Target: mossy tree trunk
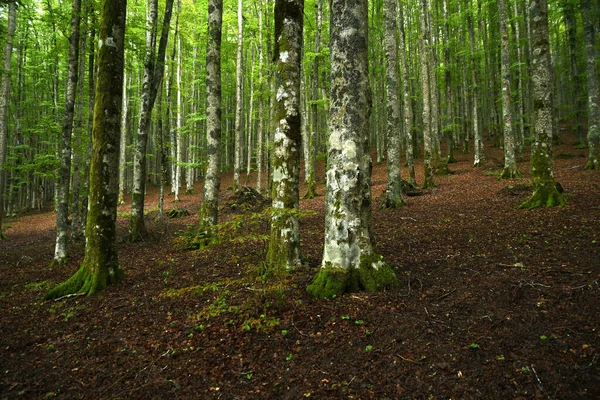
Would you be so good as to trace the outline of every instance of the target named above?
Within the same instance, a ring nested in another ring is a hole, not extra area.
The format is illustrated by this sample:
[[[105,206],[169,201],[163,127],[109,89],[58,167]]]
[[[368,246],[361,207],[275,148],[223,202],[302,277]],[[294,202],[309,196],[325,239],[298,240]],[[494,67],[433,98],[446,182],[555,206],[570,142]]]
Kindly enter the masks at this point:
[[[326,198],[326,220],[324,253],[320,270],[307,291],[318,297],[331,297],[354,291],[375,291],[398,285],[398,281],[393,271],[374,251],[371,230],[371,175],[372,163],[368,146],[369,118],[372,101],[368,73],[367,0],[331,0],[331,93],[330,97],[328,159]]]
[[[473,126],[474,148],[474,167],[479,167],[485,159],[485,155],[484,150],[482,134],[479,122],[479,99],[478,86],[480,81],[478,59],[476,52],[474,27],[472,13],[469,9],[470,7],[469,0],[465,0],[465,4],[467,11],[467,22],[469,34],[469,41],[471,56],[471,71],[472,93],[472,112]]]
[[[221,89],[221,50],[223,0],[210,0],[208,4],[208,38],[206,58],[206,93],[207,97],[206,104],[206,124],[207,164],[203,189],[203,196],[200,213],[200,235],[207,237],[207,228],[218,224],[218,197],[220,181],[221,137],[222,130],[221,119],[222,108]]]
[[[553,173],[552,160],[552,144],[553,128],[552,105],[552,76],[548,30],[548,12],[546,0],[532,0],[530,4],[533,42],[533,59],[532,68],[535,140],[531,150],[531,174],[534,186],[533,195],[518,207],[530,209],[542,206],[550,207],[565,204],[566,200],[559,192]]]
[[[3,63],[0,72],[0,240],[4,239],[3,231],[4,203],[4,197],[5,175],[4,164],[6,160],[8,136],[8,111],[10,87],[10,79],[11,61],[14,37],[16,29],[16,6],[15,2],[10,2],[7,7],[8,9],[8,17],[5,38],[5,42],[3,54]]]
[[[81,0],[72,0],[71,21],[68,68],[68,75],[65,100],[65,111],[63,119],[63,123],[59,146],[60,164],[58,187],[55,252],[52,264],[61,264],[66,262],[67,258],[68,231],[69,225],[69,197],[71,177],[72,137],[75,103],[77,90],[79,54],[79,44],[81,13]]]
[[[506,8],[504,0],[497,0],[499,16],[501,39],[501,69],[502,91],[502,109],[504,142],[504,155],[505,161],[504,168],[500,176],[501,179],[512,179],[517,178],[521,175],[517,166],[515,152],[515,135],[513,129],[513,111],[510,82],[511,81],[509,35],[508,29]]]
[[[384,34],[386,67],[386,132],[388,140],[387,153],[388,158],[387,163],[387,184],[384,201],[382,205],[385,208],[398,208],[405,204],[402,194],[400,166],[401,128],[400,107],[398,95],[398,67],[397,56],[398,50],[396,19],[396,0],[384,0],[384,7],[385,30]]]
[[[599,156],[600,142],[600,89],[598,84],[597,63],[597,52],[595,40],[596,32],[600,27],[594,24],[594,11],[596,14],[596,20],[599,19],[597,15],[600,11],[597,9],[594,10],[591,4],[591,0],[581,0],[581,5],[584,24],[585,49],[586,57],[587,82],[588,96],[588,131],[587,135],[589,154],[585,169],[600,169],[600,160]]]
[[[156,46],[158,9],[158,0],[152,0],[148,3],[149,7],[146,24],[146,50],[144,74],[142,90],[142,109],[140,115],[136,146],[134,152],[133,175],[133,183],[131,213],[129,228],[130,232],[130,240],[134,242],[140,240],[146,233],[146,228],[144,220],[144,209],[146,186],[146,152],[152,113],[159,87],[162,81],[164,73],[164,63],[168,38],[170,22],[172,14],[173,0],[166,0],[165,11],[161,35],[157,54]]]
[[[124,274],[119,265],[116,244],[116,223],[118,192],[118,170],[120,139],[120,121],[121,117],[124,56],[124,38],[126,15],[126,0],[104,0],[101,7],[99,36],[98,71],[94,111],[93,132],[93,144],[90,171],[89,213],[87,217],[85,258],[79,270],[70,279],[56,287],[46,294],[45,299],[57,298],[72,293],[86,293],[90,295],[123,278]]]
[[[272,202],[273,211],[267,261],[267,266],[273,273],[300,265],[300,228],[297,212],[299,201],[299,184],[301,133],[300,99],[301,67],[303,36],[303,0],[275,0],[275,46],[274,59],[277,65],[277,90],[275,110],[276,129],[274,143],[272,182]]]

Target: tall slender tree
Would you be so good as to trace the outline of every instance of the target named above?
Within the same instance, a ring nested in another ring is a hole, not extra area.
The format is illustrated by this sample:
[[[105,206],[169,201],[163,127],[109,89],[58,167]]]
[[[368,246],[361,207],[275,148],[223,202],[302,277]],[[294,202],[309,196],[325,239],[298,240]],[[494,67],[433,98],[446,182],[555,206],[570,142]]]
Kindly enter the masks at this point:
[[[421,38],[419,45],[421,68],[421,79],[423,102],[423,131],[424,153],[424,180],[422,186],[424,188],[430,188],[435,186],[434,177],[435,167],[433,142],[435,138],[432,137],[432,123],[437,123],[437,121],[431,121],[431,104],[432,100],[431,93],[433,89],[430,79],[429,67],[431,69],[429,57],[430,36],[426,18],[428,9],[427,0],[421,0],[420,24],[421,28]]]
[[[4,197],[5,175],[4,165],[6,160],[8,136],[8,111],[10,87],[11,78],[10,74],[14,37],[16,29],[16,3],[11,1],[8,5],[8,15],[7,28],[3,53],[2,68],[0,71],[0,240],[4,239],[3,230],[4,205],[5,201]]]
[[[276,124],[272,173],[272,188],[273,212],[267,260],[267,267],[275,272],[292,268],[301,265],[300,250],[300,226],[297,213],[299,202],[300,149],[301,143],[300,88],[303,38],[303,20],[304,0],[276,0],[274,16],[275,36],[275,51],[273,57],[277,64],[277,88],[275,118]]]
[[[587,169],[600,169],[600,90],[598,82],[597,65],[597,57],[598,51],[596,47],[595,38],[600,27],[594,24],[594,13],[596,13],[596,20],[600,19],[598,15],[600,12],[598,8],[594,9],[591,4],[591,0],[581,0],[581,6],[584,24],[585,47],[587,79],[588,101],[587,105],[588,111],[588,130],[587,137],[589,150],[588,155],[588,160],[585,167]]]
[[[554,178],[552,162],[552,144],[553,128],[552,105],[552,79],[548,26],[548,10],[546,0],[531,0],[530,6],[533,42],[532,44],[533,64],[532,72],[534,104],[534,122],[535,136],[531,151],[531,175],[534,187],[533,195],[519,206],[519,208],[536,208],[542,206],[550,207],[565,204],[566,200],[559,192],[560,187]]]
[[[242,169],[243,145],[242,145],[244,126],[244,121],[243,110],[244,106],[243,89],[243,29],[243,0],[238,0],[237,20],[238,24],[238,32],[236,74],[236,100],[235,123],[234,159],[234,181],[233,188],[234,192],[238,191],[240,187],[240,176]]]
[[[325,241],[323,258],[320,270],[307,291],[318,297],[328,297],[354,291],[375,291],[398,285],[398,281],[393,271],[375,251],[371,229],[372,202],[371,197],[371,174],[372,164],[368,143],[369,120],[372,98],[369,82],[368,59],[368,0],[331,0],[331,88],[329,120],[328,167],[327,172]]]
[[[479,102],[479,86],[480,80],[478,56],[477,56],[475,44],[475,34],[471,7],[469,0],[465,0],[466,11],[467,15],[467,22],[469,34],[469,41],[471,57],[471,80],[473,132],[474,144],[474,167],[480,166],[485,159],[485,156],[481,128],[479,118],[479,111],[480,107]]]
[[[506,6],[504,0],[497,0],[501,38],[501,66],[502,88],[502,111],[504,142],[504,160],[505,158],[504,168],[500,176],[501,179],[513,179],[521,176],[516,162],[515,147],[515,135],[513,129],[513,108],[511,94],[510,48]]]
[[[118,192],[118,169],[120,138],[120,123],[122,100],[124,53],[124,41],[127,0],[103,0],[101,8],[98,49],[98,76],[96,90],[96,101],[94,107],[93,136],[93,145],[90,172],[90,187],[89,214],[87,218],[85,258],[79,270],[68,280],[58,285],[46,294],[45,299],[57,298],[72,293],[85,293],[90,295],[123,278],[124,273],[119,264],[116,246],[116,224]]]
[[[161,35],[157,54],[156,45],[158,10],[158,0],[149,0],[148,9],[146,41],[146,51],[142,92],[142,110],[140,114],[136,145],[134,155],[133,187],[130,223],[129,228],[131,241],[139,241],[147,231],[144,220],[144,210],[146,182],[146,152],[152,112],[158,90],[164,75],[164,63],[173,5],[173,0],[166,0],[165,11]]]
[[[208,227],[216,225],[218,221],[218,195],[220,183],[221,135],[222,130],[221,123],[222,110],[221,99],[221,49],[223,0],[210,0],[208,4],[208,39],[206,57],[206,93],[207,97],[206,106],[206,123],[207,163],[203,191],[203,196],[200,213],[200,232],[205,236]]]
[[[53,264],[61,264],[67,261],[67,256],[69,204],[70,197],[72,142],[73,125],[76,95],[77,91],[79,54],[79,44],[81,13],[81,0],[73,0],[72,3],[71,27],[69,41],[68,77],[67,82],[65,104],[65,111],[63,119],[63,125],[60,140],[60,160],[61,162],[59,174],[57,209],[56,238]]]
[[[405,202],[402,195],[402,181],[400,169],[401,132],[402,128],[400,114],[400,104],[398,96],[398,65],[397,58],[398,48],[396,18],[396,0],[384,0],[384,20],[385,28],[384,37],[386,65],[386,132],[388,141],[387,152],[387,184],[384,201],[382,205],[385,208],[396,208],[402,206]]]

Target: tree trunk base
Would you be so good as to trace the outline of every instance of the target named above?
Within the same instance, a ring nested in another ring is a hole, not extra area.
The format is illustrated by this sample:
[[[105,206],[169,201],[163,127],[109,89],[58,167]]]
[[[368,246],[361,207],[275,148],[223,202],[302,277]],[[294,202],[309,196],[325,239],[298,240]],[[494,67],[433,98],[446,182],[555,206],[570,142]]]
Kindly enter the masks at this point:
[[[505,167],[499,177],[500,180],[511,179],[517,179],[521,177],[522,175],[520,171],[518,169],[516,165],[511,166]]]
[[[562,188],[559,183],[554,182],[549,184],[540,185],[534,188],[534,193],[530,198],[518,206],[519,209],[534,209],[543,206],[549,207],[560,206],[564,206],[568,200],[561,194]]]
[[[312,199],[318,196],[318,194],[316,190],[316,182],[313,178],[308,180],[307,185],[307,192],[303,197],[303,199]]]
[[[586,170],[596,170],[600,169],[600,161],[598,160],[588,160],[584,168]]]
[[[70,294],[83,293],[90,295],[104,289],[110,284],[116,283],[125,277],[123,270],[117,265],[106,270],[97,266],[93,267],[84,261],[84,263],[76,273],[71,278],[55,287],[44,296],[44,300],[49,300],[59,298]]]
[[[342,295],[342,294],[362,291],[369,292],[375,292],[393,288],[400,286],[400,282],[390,266],[380,261],[373,263],[369,260],[362,261],[360,267],[347,270],[343,269],[327,267],[321,268],[319,272],[311,284],[307,287],[307,291],[317,298],[330,298]]]

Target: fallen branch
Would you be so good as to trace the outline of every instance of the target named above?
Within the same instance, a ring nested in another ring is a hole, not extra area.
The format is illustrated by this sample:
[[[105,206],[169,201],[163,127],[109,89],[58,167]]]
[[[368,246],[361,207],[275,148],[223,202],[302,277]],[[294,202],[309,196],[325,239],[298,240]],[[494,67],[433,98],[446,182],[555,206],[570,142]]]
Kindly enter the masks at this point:
[[[456,288],[455,288],[449,292],[444,294],[437,298],[437,302],[438,301],[442,300],[449,296],[456,291]]]
[[[73,294],[68,294],[58,298],[54,299],[55,302],[66,299],[74,298],[75,297],[88,295],[85,293],[75,293]]]

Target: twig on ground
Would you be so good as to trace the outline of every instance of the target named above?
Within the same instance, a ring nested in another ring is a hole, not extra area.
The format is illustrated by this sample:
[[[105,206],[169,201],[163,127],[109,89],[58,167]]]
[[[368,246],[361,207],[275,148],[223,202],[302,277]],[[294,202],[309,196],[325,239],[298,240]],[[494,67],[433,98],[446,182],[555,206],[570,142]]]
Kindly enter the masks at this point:
[[[538,386],[543,393],[545,393],[545,391],[543,387],[542,383],[535,369],[532,364],[531,368],[532,372],[533,372],[538,384]]]
[[[437,302],[438,301],[442,300],[449,296],[456,291],[456,288],[453,289],[449,292],[442,295],[437,298]]]
[[[88,295],[85,293],[75,293],[73,294],[68,294],[55,299],[53,300],[56,302],[61,300],[68,299],[76,297]]]

